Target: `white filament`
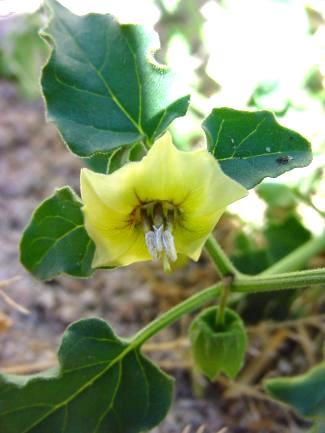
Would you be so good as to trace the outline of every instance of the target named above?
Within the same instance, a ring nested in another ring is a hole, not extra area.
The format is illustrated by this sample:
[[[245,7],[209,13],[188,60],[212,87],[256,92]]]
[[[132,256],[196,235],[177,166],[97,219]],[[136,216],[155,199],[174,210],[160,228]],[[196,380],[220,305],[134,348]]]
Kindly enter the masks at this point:
[[[162,253],[165,253],[165,255],[169,260],[173,262],[177,260],[177,254],[174,242],[174,237],[169,229],[164,230],[163,224],[157,228],[158,227],[153,226],[154,231],[149,231],[145,233],[145,242],[147,247],[150,254],[153,259],[157,259],[161,257]]]

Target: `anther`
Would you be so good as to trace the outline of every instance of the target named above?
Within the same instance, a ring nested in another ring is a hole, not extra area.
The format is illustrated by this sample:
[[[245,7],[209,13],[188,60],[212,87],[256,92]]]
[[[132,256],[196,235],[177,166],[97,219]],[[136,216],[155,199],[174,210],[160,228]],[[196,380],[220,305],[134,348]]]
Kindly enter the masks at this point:
[[[162,239],[164,251],[165,251],[168,258],[174,263],[177,259],[177,254],[174,242],[174,238],[170,230],[169,231],[168,229],[163,232]]]
[[[161,253],[163,250],[164,249],[163,240],[162,235],[163,237],[163,225],[161,225],[157,228],[156,226],[153,226],[155,237],[155,243],[158,253]]]
[[[177,259],[177,254],[175,246],[174,239],[172,232],[173,231],[174,209],[165,209],[162,204],[158,202],[151,207],[150,208],[142,209],[141,214],[144,232],[145,234],[145,242],[152,259],[161,259],[163,262],[165,270],[170,270],[170,262],[175,262]]]
[[[153,231],[149,231],[145,233],[145,242],[147,247],[150,254],[153,259],[158,259],[158,253],[156,243],[156,236],[154,232]]]

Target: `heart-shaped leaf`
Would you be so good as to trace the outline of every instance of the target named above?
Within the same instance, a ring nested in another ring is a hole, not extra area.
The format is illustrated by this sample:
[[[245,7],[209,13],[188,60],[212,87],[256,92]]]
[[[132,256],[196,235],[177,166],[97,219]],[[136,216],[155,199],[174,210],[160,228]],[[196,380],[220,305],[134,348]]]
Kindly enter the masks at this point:
[[[248,112],[235,110],[228,108],[222,108],[213,110],[203,123],[203,127],[207,137],[209,151],[216,157],[225,173],[249,189],[261,182],[266,177],[276,177],[291,169],[308,165],[312,159],[309,142],[299,134],[278,124],[273,114],[267,111]]]
[[[15,376],[0,376],[0,433],[136,433],[151,429],[164,418],[171,404],[173,384],[173,380],[158,368],[136,348],[116,336],[105,321],[95,318],[79,320],[71,325],[64,335],[58,355],[60,367],[37,375],[23,377]]]
[[[289,377],[269,379],[265,385],[267,390],[273,397],[290,405],[296,409],[302,416],[314,418],[322,418],[325,422],[325,362],[323,362],[302,375],[289,378]]]
[[[95,246],[93,242],[89,237],[84,227],[83,216],[81,209],[82,204],[78,196],[68,187],[64,187],[56,190],[54,194],[39,205],[35,211],[22,237],[20,248],[21,250],[21,262],[32,274],[41,279],[50,279],[63,272],[76,277],[86,277],[92,274],[91,264],[95,250]]]
[[[167,127],[176,117],[184,115],[188,109],[189,96],[184,93],[174,74],[166,67],[158,64],[153,57],[153,51],[159,47],[159,39],[156,33],[138,25],[121,25],[110,15],[91,14],[77,17],[54,0],[46,0],[52,12],[52,19],[43,34],[53,48],[51,56],[43,71],[42,85],[48,109],[49,118],[55,122],[67,144],[73,152],[81,156],[90,156],[97,152],[108,152],[121,146],[130,144],[142,140],[150,144],[157,137],[162,134]]]

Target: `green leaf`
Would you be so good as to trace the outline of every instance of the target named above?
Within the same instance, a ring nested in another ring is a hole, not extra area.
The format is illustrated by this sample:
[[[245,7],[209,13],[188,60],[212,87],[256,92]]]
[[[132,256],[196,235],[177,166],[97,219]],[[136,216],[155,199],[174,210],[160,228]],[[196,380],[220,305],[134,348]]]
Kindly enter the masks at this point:
[[[325,361],[317,366],[312,368],[305,374],[290,378],[276,378],[267,380],[265,385],[266,389],[273,397],[290,405],[296,409],[302,416],[314,418],[318,418],[319,417],[325,419]]]
[[[264,231],[267,242],[267,248],[270,262],[269,263],[270,265],[275,263],[279,260],[295,250],[309,240],[312,237],[310,231],[303,226],[299,219],[295,214],[291,214],[282,221],[278,222],[270,220],[267,225]]]
[[[288,208],[293,209],[297,204],[297,200],[295,195],[289,186],[284,184],[267,182],[264,182],[257,187],[256,191],[260,198],[264,200],[270,207],[276,207],[288,209]]]
[[[173,380],[158,368],[136,348],[117,337],[107,323],[99,319],[93,318],[78,321],[70,326],[64,335],[58,355],[60,367],[34,376],[0,376],[0,433],[135,433],[151,429],[164,418],[170,406],[172,396]]]
[[[267,213],[267,217],[265,227],[261,233],[256,231],[247,236],[244,232],[239,233],[235,239],[235,246],[234,253],[231,258],[234,264],[241,272],[253,275],[263,271],[308,241],[311,237],[311,233],[304,227],[295,213],[289,207],[290,213],[281,211],[279,216],[272,215],[272,220],[269,215],[273,209],[269,208]],[[251,324],[267,319],[278,320],[285,320],[288,316],[293,303],[299,294],[291,289],[279,292],[271,293],[254,293],[244,297],[240,303],[239,309],[244,320]],[[273,210],[280,210],[276,208]]]
[[[131,162],[140,161],[146,153],[145,149],[141,143],[136,143],[130,146],[123,146],[109,153],[96,153],[91,157],[86,159],[86,162],[89,167],[95,171],[102,173],[107,174],[111,173],[118,169],[127,163]]]
[[[119,147],[143,140],[149,143],[162,134],[174,119],[185,114],[188,108],[189,96],[184,94],[174,74],[165,66],[159,65],[153,57],[153,52],[159,45],[159,39],[156,33],[138,25],[121,25],[110,15],[91,14],[77,17],[54,0],[47,0],[53,15],[48,27],[43,35],[50,43],[53,48],[51,56],[43,71],[42,84],[48,110],[49,118],[55,122],[69,148],[75,153],[81,156],[90,156],[97,152],[108,152]]]
[[[247,188],[251,188],[258,184],[266,177],[276,177],[291,169],[308,165],[312,159],[311,151],[309,142],[298,133],[279,125],[271,112],[265,111],[250,112],[233,110],[229,108],[222,108],[213,110],[203,123],[208,143],[208,149],[220,163],[223,170],[226,174]]]
[[[222,328],[218,329],[216,323],[217,315],[219,307],[212,307],[205,310],[194,319],[189,330],[189,336],[191,341],[193,357],[196,365],[200,371],[212,380],[216,379],[219,374],[223,371],[229,378],[234,378],[243,366],[247,341],[246,333],[244,325],[240,317],[233,311],[229,309],[225,309],[225,320]]]
[[[95,248],[93,241],[89,237],[84,227],[83,216],[81,209],[82,204],[77,195],[68,187],[64,187],[56,190],[54,194],[39,205],[35,211],[30,222],[25,230],[21,242],[21,262],[32,274],[41,279],[50,279],[63,272],[70,275],[78,277],[86,277],[92,274],[91,264]]]
[[[8,30],[6,30],[6,23],[4,23],[0,40],[0,74],[16,80],[19,88],[24,97],[31,99],[35,99],[40,97],[40,87],[39,83],[41,71],[41,67],[48,55],[48,47],[40,37],[38,31],[41,24],[41,19],[39,11],[29,15],[21,15],[10,17],[10,23],[8,20]]]

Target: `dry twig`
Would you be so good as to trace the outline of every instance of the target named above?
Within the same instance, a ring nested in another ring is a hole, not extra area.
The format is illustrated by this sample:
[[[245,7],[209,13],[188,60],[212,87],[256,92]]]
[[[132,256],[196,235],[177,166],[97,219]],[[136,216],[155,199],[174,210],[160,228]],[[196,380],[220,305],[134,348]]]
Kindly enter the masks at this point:
[[[12,283],[18,280],[20,277],[17,276],[7,280],[0,281],[0,296],[5,303],[10,307],[14,309],[22,314],[26,315],[30,314],[29,310],[28,310],[24,307],[12,299],[9,295],[5,293],[3,289]]]
[[[181,433],[191,433],[191,425],[190,427],[189,425],[185,427]],[[204,433],[205,431],[205,426],[203,425],[199,427],[195,433]],[[217,432],[215,433],[226,433],[227,431],[227,427],[225,427],[223,428]]]

